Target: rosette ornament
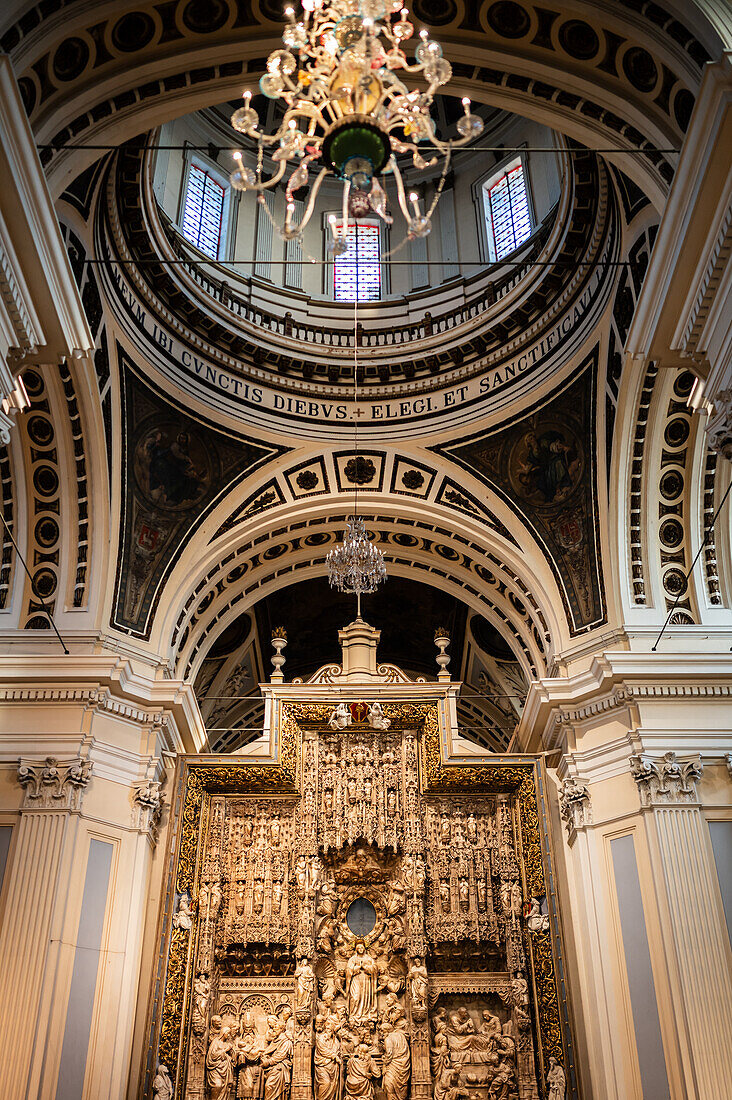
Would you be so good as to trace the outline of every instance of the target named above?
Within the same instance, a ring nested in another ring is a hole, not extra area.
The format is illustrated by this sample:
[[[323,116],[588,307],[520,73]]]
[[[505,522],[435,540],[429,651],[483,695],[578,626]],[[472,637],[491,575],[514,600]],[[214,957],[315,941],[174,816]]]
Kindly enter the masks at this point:
[[[278,229],[285,239],[297,239],[312,215],[322,180],[330,175],[343,180],[343,220],[338,227],[332,222],[331,250],[338,255],[345,251],[349,214],[352,208],[364,209],[365,202],[349,203],[349,192],[355,191],[381,219],[391,222],[381,178],[390,173],[394,178],[399,206],[405,221],[407,238],[427,236],[441,185],[429,210],[422,210],[416,194],[407,195],[396,157],[409,156],[419,171],[442,163],[444,180],[452,148],[471,142],[482,132],[483,123],[464,98],[464,114],[457,123],[459,139],[444,142],[438,137],[430,109],[435,95],[451,81],[452,69],[439,44],[421,30],[411,60],[404,49],[414,34],[414,26],[400,0],[303,0],[298,15],[293,7],[286,8],[287,24],[282,35],[283,47],[270,53],[259,87],[264,96],[281,102],[285,111],[275,133],[263,133],[249,90],[230,120],[234,128],[258,144],[257,169],[244,166],[240,152],[230,179],[235,190],[265,192],[287,177],[285,221]],[[295,223],[294,192],[308,191],[301,220]],[[265,181],[262,170],[265,151],[277,165],[272,176]]]

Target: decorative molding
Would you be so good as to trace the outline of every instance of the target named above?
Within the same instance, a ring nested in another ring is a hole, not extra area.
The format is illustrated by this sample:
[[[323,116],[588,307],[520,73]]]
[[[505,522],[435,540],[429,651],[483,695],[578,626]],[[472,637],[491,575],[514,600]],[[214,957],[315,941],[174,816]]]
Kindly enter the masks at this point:
[[[666,752],[659,761],[645,754],[630,756],[630,769],[638,787],[642,806],[647,807],[658,805],[685,805],[696,802],[698,798],[696,784],[702,773],[702,763],[699,755],[685,760],[678,760],[675,752]]]
[[[714,413],[708,424],[708,443],[710,450],[732,462],[732,388],[719,391],[714,397],[713,402]]]
[[[732,752],[727,752],[725,756],[726,765],[731,779],[732,779]]]
[[[89,783],[93,766],[91,761],[80,756],[62,761],[49,755],[42,764],[35,761],[20,759],[17,774],[18,782],[26,790],[22,810],[80,810],[83,794]]]
[[[467,972],[456,974],[430,974],[430,996],[436,998],[439,994],[495,992],[504,995],[510,995],[512,986],[509,974],[487,973],[471,973]]]
[[[589,789],[586,785],[573,776],[568,776],[562,784],[559,794],[559,800],[561,816],[565,823],[569,842],[573,840],[577,830],[585,828],[592,823],[592,807]]]

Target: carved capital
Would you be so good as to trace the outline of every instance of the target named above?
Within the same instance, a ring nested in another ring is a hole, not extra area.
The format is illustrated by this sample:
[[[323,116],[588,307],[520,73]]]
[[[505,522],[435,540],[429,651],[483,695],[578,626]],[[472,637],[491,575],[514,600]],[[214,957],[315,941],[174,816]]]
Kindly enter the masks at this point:
[[[629,757],[631,772],[638,786],[642,806],[665,805],[682,805],[697,802],[696,780],[701,777],[702,769],[701,759],[698,755],[687,760],[678,760],[675,752],[668,752],[659,760],[644,754]]]
[[[559,794],[559,800],[561,816],[565,823],[569,841],[573,839],[577,829],[583,828],[592,823],[592,811],[590,794],[587,785],[569,775],[562,784]]]
[[[148,833],[154,845],[157,843],[160,820],[164,802],[162,788],[162,783],[155,781],[147,781],[136,786],[133,798],[133,827],[143,833]]]
[[[18,781],[25,790],[23,809],[80,810],[82,796],[89,782],[93,766],[91,761],[80,757],[63,761],[48,756],[43,763],[20,759],[18,770]]]

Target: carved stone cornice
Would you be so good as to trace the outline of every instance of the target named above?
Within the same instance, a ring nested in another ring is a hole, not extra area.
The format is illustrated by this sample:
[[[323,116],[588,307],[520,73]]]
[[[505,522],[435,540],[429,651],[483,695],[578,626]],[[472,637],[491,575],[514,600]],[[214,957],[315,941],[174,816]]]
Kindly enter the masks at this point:
[[[469,972],[454,974],[430,974],[430,985],[431,999],[442,993],[469,993],[496,992],[500,994],[509,994],[511,990],[511,980],[509,974]]]
[[[630,756],[630,769],[638,787],[642,807],[658,806],[688,805],[698,802],[696,782],[702,775],[702,763],[699,755],[685,760],[678,760],[675,752],[666,752],[661,759],[655,759],[645,754]]]
[[[573,776],[568,776],[562,784],[559,794],[560,813],[567,829],[568,841],[572,841],[578,829],[583,829],[592,822],[592,808],[588,786]]]
[[[82,797],[88,785],[91,775],[93,765],[91,760],[78,757],[61,761],[53,757],[48,757],[42,762],[20,759],[18,769],[18,782],[26,789],[22,810],[80,810]]]
[[[159,826],[164,803],[162,782],[149,780],[135,786],[133,798],[133,804],[132,827],[149,836],[153,846],[157,843],[159,832]]]

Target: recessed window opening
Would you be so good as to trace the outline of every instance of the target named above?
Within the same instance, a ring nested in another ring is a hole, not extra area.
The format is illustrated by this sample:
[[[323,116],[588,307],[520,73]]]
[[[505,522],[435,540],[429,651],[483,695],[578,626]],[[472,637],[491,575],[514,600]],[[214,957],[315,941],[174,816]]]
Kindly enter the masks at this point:
[[[500,174],[488,180],[484,185],[484,203],[488,235],[491,246],[492,258],[499,260],[519,247],[531,234],[531,219],[528,195],[522,162],[519,158],[503,169]]]
[[[346,236],[347,250],[340,255],[334,255],[333,272],[333,288],[335,301],[377,301],[381,296],[381,231],[378,222],[359,221],[348,223]],[[333,228],[340,237],[343,233],[343,222],[336,221]]]
[[[218,259],[221,248],[226,191],[224,187],[212,174],[199,164],[191,163],[187,183],[182,228],[183,234],[192,244],[214,259]]]

